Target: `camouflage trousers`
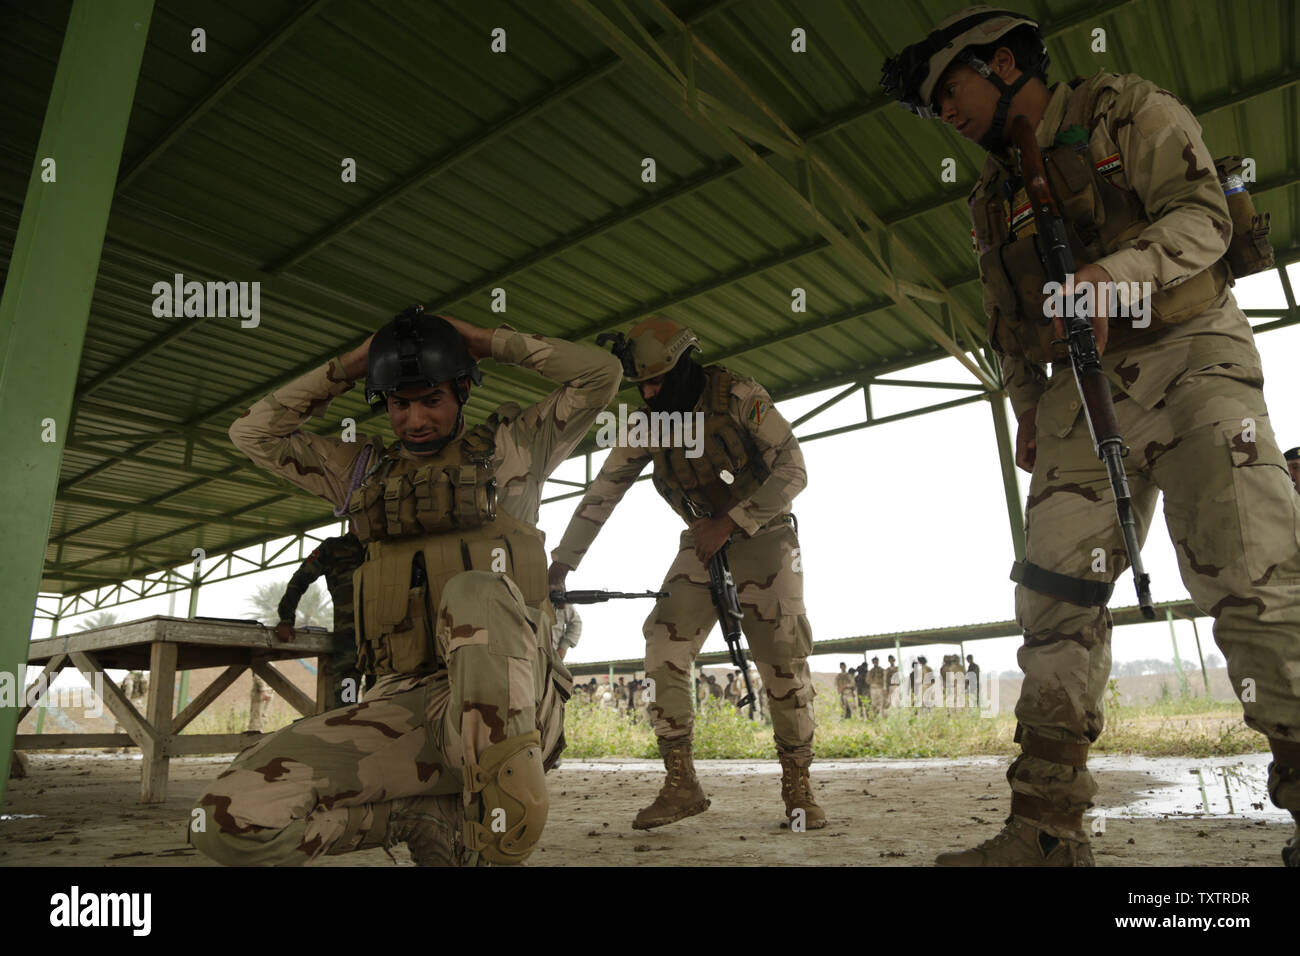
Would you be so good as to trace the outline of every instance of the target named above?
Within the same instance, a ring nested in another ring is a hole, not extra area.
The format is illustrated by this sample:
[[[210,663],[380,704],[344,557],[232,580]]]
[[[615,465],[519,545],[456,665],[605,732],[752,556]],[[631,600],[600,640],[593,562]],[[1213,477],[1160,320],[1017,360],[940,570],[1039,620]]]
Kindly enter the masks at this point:
[[[384,837],[392,801],[405,797],[465,793],[462,771],[467,755],[476,759],[490,745],[539,729],[548,769],[563,750],[563,704],[571,690],[571,680],[563,666],[548,668],[549,639],[543,652],[537,634],[550,635],[549,622],[526,605],[518,588],[506,575],[472,571],[457,575],[445,586],[438,605],[436,645],[445,667],[430,675],[389,675],[379,678],[364,702],[300,720],[244,750],[210,786],[197,805],[203,829],[191,825],[191,842],[208,857],[227,865],[304,864],[324,855],[377,845]]]
[[[815,694],[807,661],[812,648],[812,635],[805,611],[797,534],[789,522],[777,521],[750,537],[734,535],[727,552],[744,617],[741,625],[767,697],[778,749],[811,753],[814,723],[812,701]],[[654,690],[651,706],[656,734],[667,741],[691,736],[695,719],[691,703],[690,666],[717,620],[708,585],[708,570],[695,555],[693,535],[688,531],[681,534],[680,549],[660,588],[670,596],[659,600],[642,628],[646,641],[645,668]]]
[[[845,688],[840,691],[840,697],[844,718],[851,718],[854,712],[854,708],[856,701],[856,694],[854,690],[849,688]]]
[[[1158,407],[1147,411],[1127,396],[1115,404],[1120,429],[1131,451],[1126,461],[1139,537],[1145,539],[1159,492],[1164,493],[1164,513],[1184,583],[1195,604],[1215,619],[1214,635],[1227,660],[1229,675],[1250,727],[1271,737],[1300,742],[1300,505],[1272,432],[1258,373],[1239,366],[1216,366],[1191,373],[1172,387]],[[1036,461],[1026,506],[1027,560],[1044,569],[1077,578],[1117,583],[1119,600],[1132,602],[1131,577],[1105,470],[1094,451],[1071,376],[1057,374],[1038,404]],[[1029,732],[1059,757],[1069,746],[1097,741],[1104,725],[1103,698],[1111,668],[1111,616],[1107,609],[1070,603],[1022,586],[1016,587],[1016,613],[1026,637],[1017,657],[1025,676],[1016,710],[1022,748],[1044,750],[1022,739]],[[1046,802],[1052,809],[1032,818],[1056,836],[1080,839],[1085,835],[1066,822],[1090,806],[1097,787],[1089,770],[1023,753],[1007,770],[1013,791]],[[1300,811],[1300,785],[1285,794],[1273,785],[1274,803]]]

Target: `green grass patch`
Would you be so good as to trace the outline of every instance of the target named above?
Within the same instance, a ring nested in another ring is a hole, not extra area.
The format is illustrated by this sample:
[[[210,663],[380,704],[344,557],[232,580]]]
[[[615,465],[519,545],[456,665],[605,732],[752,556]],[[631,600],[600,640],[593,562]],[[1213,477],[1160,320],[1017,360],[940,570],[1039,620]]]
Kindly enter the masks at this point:
[[[1019,749],[1013,742],[1015,719],[1010,713],[984,718],[977,712],[896,708],[886,717],[841,719],[838,699],[823,693],[813,702],[817,724],[813,748],[820,759],[863,757],[914,758],[1016,755]],[[1142,706],[1107,706],[1107,727],[1092,752],[1194,757],[1227,756],[1267,751],[1267,739],[1242,724],[1239,703],[1194,697],[1173,697]],[[566,706],[566,758],[626,758],[658,760],[659,754],[650,724],[599,704],[573,700]],[[710,699],[695,718],[695,756],[700,759],[776,759],[770,723],[750,721],[743,711]],[[240,733],[247,727],[248,707],[233,707],[220,711],[206,710],[183,732],[214,734]],[[294,717],[276,699],[266,719],[268,732],[287,725]]]
[[[912,758],[1016,755],[1020,750],[1013,740],[1016,720],[1010,713],[984,718],[977,712],[896,708],[886,717],[841,719],[838,701],[821,694],[815,701],[816,727],[813,748],[820,759],[863,757]],[[1228,756],[1268,750],[1266,739],[1242,724],[1239,703],[1198,698],[1176,698],[1140,707],[1108,707],[1106,731],[1092,750],[1097,753],[1132,753],[1153,756]],[[650,725],[596,704],[571,700],[566,713],[567,756],[577,759],[604,757],[658,759],[658,752]],[[770,724],[749,721],[742,711],[710,700],[695,717],[695,756],[700,759],[775,759],[775,751]]]

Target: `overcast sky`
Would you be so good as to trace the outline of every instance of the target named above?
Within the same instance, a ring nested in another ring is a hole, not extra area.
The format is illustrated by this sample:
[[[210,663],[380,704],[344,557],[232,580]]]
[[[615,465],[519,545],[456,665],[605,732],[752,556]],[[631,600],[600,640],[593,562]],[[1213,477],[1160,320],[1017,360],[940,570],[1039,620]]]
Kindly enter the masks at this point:
[[[1014,556],[989,405],[975,404],[802,444],[810,482],[792,506],[800,521],[806,602],[815,640],[1012,619],[1014,585],[1006,578]],[[637,483],[617,509],[582,564],[567,580],[570,588],[656,589],[676,551],[682,523],[646,482]],[[1261,334],[1258,343],[1264,361],[1265,392],[1275,432],[1284,449],[1300,443],[1300,387],[1293,372],[1300,352],[1300,326]],[[651,607],[650,601],[623,601],[583,608],[584,633],[570,660],[593,661],[643,656],[641,624]],[[292,566],[201,587],[198,614],[234,617],[250,615],[249,596],[260,583],[288,580]],[[1159,506],[1143,552],[1156,601],[1187,599]],[[1172,657],[1169,626],[1159,622],[1115,629],[1114,661]],[[873,387],[873,409],[877,417],[959,397],[954,391]],[[1235,291],[1242,309],[1286,306],[1275,271],[1239,282]],[[969,642],[966,647],[986,671],[1014,669],[1019,637]],[[861,399],[848,399],[797,429],[804,435],[860,421],[865,415]],[[893,375],[910,380],[969,382],[973,378],[952,358]],[[557,543],[579,498],[542,506],[541,523],[550,549]],[[168,612],[169,598],[157,598],[108,609],[125,621]],[[783,416],[792,421],[836,393],[838,389],[778,404]],[[1191,623],[1177,622],[1179,650],[1185,660],[1197,660]],[[1135,604],[1132,576],[1128,572],[1117,585],[1113,607]],[[856,663],[856,655],[814,657],[813,670],[833,671],[841,659]],[[553,477],[582,480],[582,459],[563,464]],[[1209,618],[1198,622],[1204,654],[1215,652]],[[935,646],[903,653],[926,653],[933,666],[956,647]],[[716,627],[704,650],[726,649]],[[61,634],[77,629],[82,619],[69,618],[60,623]],[[176,613],[183,616],[188,605],[187,591],[176,597]],[[50,623],[38,619],[31,636],[47,636]],[[1300,289],[1299,263],[1288,270],[1293,288]],[[1018,471],[1022,503],[1029,476]],[[550,483],[547,496],[573,490]],[[337,534],[338,524],[322,530]]]

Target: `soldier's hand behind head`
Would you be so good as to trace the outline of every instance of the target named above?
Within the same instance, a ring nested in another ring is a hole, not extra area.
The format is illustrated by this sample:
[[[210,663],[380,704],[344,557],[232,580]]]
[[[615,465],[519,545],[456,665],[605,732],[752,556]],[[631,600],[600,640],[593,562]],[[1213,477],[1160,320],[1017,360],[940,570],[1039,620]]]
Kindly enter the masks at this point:
[[[475,326],[463,320],[446,315],[437,316],[443,319],[453,326],[463,339],[472,358],[477,361],[491,356],[491,341],[494,330]]]

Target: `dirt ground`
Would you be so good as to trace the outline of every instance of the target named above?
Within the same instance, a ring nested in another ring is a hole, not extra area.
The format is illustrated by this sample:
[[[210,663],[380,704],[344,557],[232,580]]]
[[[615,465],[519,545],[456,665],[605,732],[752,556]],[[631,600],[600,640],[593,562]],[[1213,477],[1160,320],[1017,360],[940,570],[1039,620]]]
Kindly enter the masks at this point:
[[[636,810],[654,797],[663,769],[647,761],[566,761],[550,775],[552,804],[544,841],[528,865],[655,866],[834,865],[926,866],[942,850],[971,845],[997,833],[1007,807],[1003,758],[968,758],[957,760],[836,760],[814,764],[814,782],[832,825],[822,830],[795,834],[783,828],[777,765],[745,761],[699,761],[697,766],[713,806],[703,814],[654,831],[633,831],[629,825]],[[174,758],[168,799],[164,805],[139,805],[139,755],[90,752],[32,753],[29,777],[11,781],[0,825],[0,866],[211,866],[185,843],[185,828],[193,803],[229,757]],[[1104,832],[1092,838],[1099,866],[1207,865],[1279,865],[1279,849],[1293,830],[1288,818],[1262,796],[1267,755],[1215,759],[1099,757],[1093,762],[1102,789],[1096,804],[1105,813]],[[322,866],[393,866],[381,850],[324,859]],[[398,862],[409,866],[409,856],[399,847]]]

